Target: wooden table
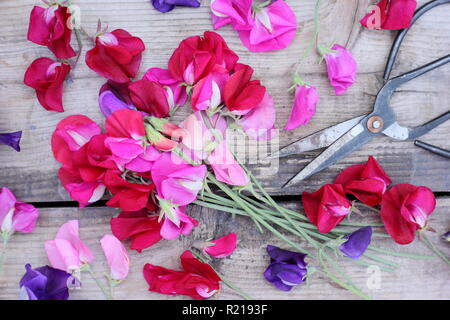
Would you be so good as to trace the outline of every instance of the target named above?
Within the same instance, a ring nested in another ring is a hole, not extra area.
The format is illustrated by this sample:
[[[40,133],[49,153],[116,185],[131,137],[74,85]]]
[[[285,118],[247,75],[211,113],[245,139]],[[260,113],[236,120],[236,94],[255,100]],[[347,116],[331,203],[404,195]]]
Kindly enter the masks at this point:
[[[83,114],[101,123],[103,119],[97,104],[98,91],[104,80],[81,63],[77,66],[73,82],[67,82],[64,97],[66,113],[49,112],[40,107],[32,90],[22,84],[24,71],[36,57],[52,56],[47,49],[26,41],[29,13],[38,0],[1,0],[0,8],[0,131],[24,130],[21,153],[17,153],[0,145],[0,185],[9,187],[21,201],[39,203],[42,208],[38,226],[32,234],[16,234],[10,243],[5,270],[0,278],[0,299],[14,299],[18,297],[18,284],[26,262],[37,267],[48,263],[43,244],[45,240],[52,239],[60,225],[70,219],[80,219],[82,238],[95,253],[94,268],[99,274],[107,269],[98,240],[109,231],[109,219],[118,214],[116,210],[102,207],[81,209],[67,207],[69,198],[57,178],[58,163],[53,159],[50,146],[50,136],[59,120],[73,114]],[[311,282],[288,293],[279,292],[263,279],[262,274],[269,261],[264,248],[268,244],[286,246],[268,233],[260,234],[251,221],[243,218],[234,220],[227,214],[192,206],[190,213],[202,222],[190,236],[170,242],[163,241],[140,254],[131,251],[132,267],[130,277],[116,289],[116,297],[126,299],[176,299],[147,291],[141,268],[147,262],[175,269],[179,267],[178,256],[197,239],[221,236],[232,231],[237,232],[240,240],[238,248],[232,256],[216,263],[215,267],[230,280],[257,299],[355,299],[352,294],[331,284],[317,273]],[[325,65],[317,65],[317,55],[303,61],[301,71],[304,79],[317,87],[321,97],[317,113],[309,125],[291,132],[281,131],[276,141],[281,146],[318,130],[370,111],[376,94],[382,84],[382,73],[395,32],[362,29],[358,22],[372,1],[367,0],[324,0],[320,13],[322,28],[321,42],[328,43],[334,39],[351,50],[359,64],[358,82],[343,96],[336,97],[327,80]],[[272,194],[282,196],[288,206],[299,207],[299,195],[304,190],[311,191],[332,180],[341,169],[349,165],[366,161],[368,155],[374,155],[396,183],[410,183],[431,187],[439,198],[433,225],[439,233],[429,236],[439,248],[449,254],[449,246],[439,239],[439,235],[450,229],[450,162],[414,147],[411,141],[403,142],[379,137],[330,168],[295,187],[281,191],[279,187],[319,153],[313,152],[284,160],[271,172],[255,168],[254,172]],[[149,0],[74,0],[81,9],[82,25],[93,34],[98,17],[108,23],[111,29],[122,28],[142,38],[146,45],[140,76],[149,67],[165,67],[172,52],[182,39],[211,29],[209,1],[204,0],[200,9],[181,8],[165,15],[153,10]],[[312,36],[315,0],[286,0],[296,13],[299,21],[299,34],[289,48],[278,52],[250,53],[242,45],[235,31],[228,26],[218,31],[241,58],[255,69],[255,76],[263,81],[277,103],[277,128],[283,128],[289,114],[292,98],[288,91],[293,66],[306,49]],[[374,298],[399,299],[411,298],[428,299],[450,299],[449,267],[439,259],[425,260],[395,259],[404,267],[394,274],[382,272],[380,289],[368,289],[365,284],[369,276],[365,267],[350,265],[346,268],[359,285]],[[401,87],[393,97],[392,104],[399,116],[400,124],[411,125],[420,124],[448,110],[449,106],[450,64]],[[450,6],[446,5],[424,16],[412,29],[405,40],[393,74],[405,72],[448,54],[450,46]],[[450,149],[450,121],[422,137],[425,141]],[[73,299],[98,299],[103,297],[89,277],[83,276],[83,289],[72,292]],[[401,248],[388,239],[379,242],[382,246],[395,250],[429,253],[420,242]],[[233,292],[225,287],[217,299],[237,298]],[[188,114],[187,109],[176,116],[178,122]]]

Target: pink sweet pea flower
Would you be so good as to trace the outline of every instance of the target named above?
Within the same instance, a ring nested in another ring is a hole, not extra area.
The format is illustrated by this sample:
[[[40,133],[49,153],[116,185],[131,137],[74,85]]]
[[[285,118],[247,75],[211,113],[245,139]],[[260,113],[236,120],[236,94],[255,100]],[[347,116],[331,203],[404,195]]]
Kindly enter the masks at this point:
[[[212,0],[210,6],[211,7],[213,24],[215,30],[225,25],[230,24],[237,30],[246,30],[251,29],[254,23],[252,16],[252,0]]]
[[[300,84],[296,86],[295,97],[294,105],[293,105],[289,119],[285,127],[285,130],[293,130],[299,127],[299,126],[308,124],[311,119],[316,111],[316,106],[319,100],[319,96],[315,87],[304,84],[300,85]]]
[[[357,68],[357,64],[354,58],[350,52],[345,48],[337,44],[336,44],[329,50],[322,48],[324,47],[319,47],[319,50],[324,58],[327,64],[329,81],[334,88],[337,96],[344,94],[347,90],[356,80]]]
[[[88,247],[79,239],[79,224],[78,220],[71,220],[61,226],[56,235],[54,240],[45,241],[45,248],[47,255],[52,267],[71,273],[74,271],[78,270],[84,265],[92,262],[93,258],[92,254]]]
[[[371,6],[371,12],[364,17],[360,22],[363,26],[369,29],[374,29],[397,30],[410,27],[417,4],[417,0],[382,0],[375,6]]]
[[[245,186],[249,184],[250,180],[248,176],[243,169],[237,162],[233,155],[230,151],[227,143],[224,139],[215,149],[208,158],[208,162],[209,162],[214,172],[216,178],[220,181],[230,185],[237,186]]]
[[[110,269],[110,274],[112,279],[117,281],[121,281],[125,279],[128,275],[130,266],[130,259],[126,250],[123,244],[115,236],[111,235],[105,235],[100,241],[103,251],[107,259],[108,264]]]
[[[39,212],[35,207],[29,204],[17,201],[13,193],[8,188],[4,187],[0,189],[0,234],[7,238],[16,231],[27,233],[32,232],[35,228]]]
[[[162,226],[160,231],[161,237],[167,240],[172,240],[176,239],[180,235],[184,235],[186,236],[190,234],[194,227],[198,226],[198,221],[193,218],[186,215],[185,212],[185,207],[175,207],[174,210],[176,210],[180,221],[177,225],[170,219],[166,216],[163,221]]]
[[[213,109],[217,108],[222,102],[223,98],[223,93],[225,86],[225,84],[229,76],[226,74],[210,74],[206,77],[199,81],[194,87],[191,102],[192,107],[194,111]]]
[[[266,93],[261,103],[244,115],[238,122],[242,127],[248,136],[252,137],[258,140],[268,140],[272,139],[275,133],[275,129],[276,111],[274,102],[273,97]]]
[[[254,23],[251,29],[247,30],[238,30],[240,38],[244,45],[252,52],[261,52],[284,49],[292,42],[296,34],[297,23],[295,14],[286,2],[282,0],[277,0],[266,7],[254,9]]]
[[[158,68],[150,68],[145,74],[143,78],[145,80],[158,83],[164,87],[167,92],[167,96],[169,104],[171,109],[177,106],[184,106],[187,100],[187,96],[186,87],[181,85],[181,81],[176,80],[178,79],[173,78],[169,70]]]
[[[230,255],[235,251],[237,243],[237,238],[236,233],[232,233],[215,240],[209,241],[209,244],[204,247],[203,250],[206,254],[216,258],[224,258]]]

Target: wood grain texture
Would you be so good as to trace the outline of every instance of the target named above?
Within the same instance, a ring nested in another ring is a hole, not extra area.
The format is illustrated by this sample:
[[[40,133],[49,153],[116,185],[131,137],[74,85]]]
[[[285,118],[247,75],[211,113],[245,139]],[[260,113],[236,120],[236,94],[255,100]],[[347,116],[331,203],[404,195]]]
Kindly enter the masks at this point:
[[[129,276],[115,291],[115,298],[120,299],[186,299],[179,296],[167,296],[149,292],[141,272],[146,262],[174,269],[180,269],[179,255],[185,250],[190,248],[195,241],[219,237],[232,232],[236,232],[239,240],[237,250],[228,258],[214,260],[213,266],[227,279],[256,299],[322,299],[358,299],[353,294],[334,285],[321,275],[317,273],[313,275],[308,284],[301,285],[288,293],[278,291],[263,279],[262,273],[268,265],[269,259],[265,251],[266,244],[270,244],[289,249],[285,244],[268,233],[261,234],[253,224],[245,217],[237,217],[234,221],[229,214],[215,211],[192,205],[189,214],[199,220],[200,224],[191,235],[169,242],[163,241],[139,254],[129,250],[131,258],[131,271]],[[0,277],[0,299],[17,299],[19,291],[18,284],[24,272],[24,264],[31,263],[35,268],[48,263],[44,248],[44,241],[53,239],[60,225],[71,219],[80,219],[80,236],[94,253],[93,269],[99,276],[108,270],[99,242],[103,234],[110,233],[109,220],[118,212],[108,208],[89,208],[82,210],[70,208],[41,209],[37,229],[31,234],[15,234],[9,245],[5,268]],[[381,271],[379,289],[368,289],[366,284],[370,276],[366,267],[355,264],[341,257],[339,261],[354,281],[364,292],[377,299],[450,299],[450,291],[449,266],[438,258],[431,260],[419,260],[400,258],[391,258],[402,266],[396,273]],[[446,255],[450,253],[449,244],[442,241],[439,236],[450,228],[450,198],[440,198],[430,226],[437,228],[437,233],[427,235]],[[430,251],[419,241],[407,246],[399,246],[389,239],[374,240],[373,245],[393,251],[416,253],[431,255]],[[89,275],[83,273],[81,279],[83,284],[82,289],[71,291],[71,299],[103,299],[102,295]],[[238,299],[237,294],[223,286],[223,290],[213,299]],[[365,212],[364,221],[380,221],[373,213]],[[294,209],[298,209],[298,203],[282,203]]]
[[[99,122],[103,121],[97,106],[97,93],[104,80],[91,71],[81,62],[75,71],[72,82],[67,81],[64,97],[66,112],[61,114],[46,111],[40,107],[32,90],[22,84],[24,71],[35,58],[52,55],[48,50],[26,40],[29,12],[37,0],[1,0],[0,5],[0,126],[0,131],[24,130],[21,154],[0,145],[0,182],[12,189],[22,201],[53,201],[70,200],[57,179],[58,164],[54,161],[50,147],[50,137],[57,123],[70,114],[84,114]],[[316,64],[318,57],[314,55],[304,61],[301,70],[304,79],[317,87],[321,97],[317,113],[310,124],[292,132],[281,131],[274,143],[283,146],[304,136],[342,121],[370,111],[376,94],[382,84],[381,76],[395,32],[362,29],[358,22],[371,1],[365,0],[323,1],[320,13],[322,28],[321,42],[328,43],[334,40],[349,47],[359,63],[358,81],[344,96],[335,97],[326,77],[326,66]],[[172,52],[183,38],[211,29],[209,0],[203,1],[200,9],[180,8],[164,15],[152,9],[149,0],[75,0],[80,7],[82,23],[87,31],[93,34],[98,17],[108,23],[111,29],[122,28],[143,39],[147,46],[144,56],[140,76],[149,67],[165,67]],[[450,162],[415,148],[411,142],[402,142],[383,137],[379,137],[330,168],[290,190],[279,190],[280,186],[318,154],[314,152],[283,160],[279,165],[260,163],[257,167],[268,167],[264,170],[255,168],[255,172],[273,194],[298,194],[299,190],[312,189],[333,179],[339,170],[348,165],[365,161],[368,155],[375,155],[396,183],[407,182],[424,184],[436,191],[450,191]],[[286,91],[291,85],[290,77],[293,67],[308,46],[312,33],[315,0],[287,0],[297,15],[299,23],[299,34],[289,48],[278,52],[250,53],[242,45],[235,31],[229,26],[218,31],[241,57],[241,61],[254,67],[256,77],[262,80],[277,103],[277,128],[283,128],[290,111],[292,96]],[[419,124],[449,110],[450,64],[400,88],[393,98],[392,103],[402,124],[411,125]],[[395,74],[420,66],[448,53],[450,46],[449,32],[450,6],[446,5],[427,14],[412,28],[405,41],[395,67]],[[426,141],[450,149],[449,122],[422,137]],[[183,119],[189,111],[185,110],[176,116],[176,121]],[[89,40],[85,38],[85,52],[90,46]],[[256,152],[247,152],[247,156]]]

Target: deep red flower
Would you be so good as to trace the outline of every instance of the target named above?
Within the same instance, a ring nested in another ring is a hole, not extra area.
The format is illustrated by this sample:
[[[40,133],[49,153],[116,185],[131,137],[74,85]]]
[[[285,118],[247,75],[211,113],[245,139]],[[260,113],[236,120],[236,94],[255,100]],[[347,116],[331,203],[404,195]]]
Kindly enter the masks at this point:
[[[302,197],[302,201],[304,209],[309,220],[318,227],[319,232],[324,233],[328,233],[348,215],[351,211],[351,202],[346,198],[342,185],[336,184],[329,184],[324,186],[314,193],[303,192]]]
[[[28,40],[40,45],[47,46],[55,55],[58,59],[68,59],[75,56],[77,54],[71,46],[72,30],[68,27],[68,23],[71,18],[70,12],[68,8],[56,4],[45,9],[35,5],[30,15],[30,20],[28,32]]]
[[[122,241],[127,239],[131,239],[130,248],[139,252],[159,242],[162,238],[160,234],[162,223],[158,222],[158,216],[149,216],[147,208],[136,212],[121,212],[118,217],[112,218],[110,222],[112,234]]]
[[[36,90],[36,94],[40,104],[47,110],[54,111],[63,112],[63,101],[62,101],[64,82],[71,69],[71,67],[65,63],[57,62],[49,58],[37,58],[28,68],[24,77],[24,84]]]
[[[371,206],[375,206],[381,203],[382,197],[387,188],[392,182],[389,177],[374,157],[370,156],[367,163],[350,166],[342,171],[338,176],[334,182],[336,184],[342,184],[346,193],[354,195],[354,196],[365,204]]]
[[[202,37],[198,36],[189,37],[181,42],[179,46],[174,52],[169,61],[169,70],[174,78],[189,85],[193,85],[212,72],[227,73],[233,69],[239,58],[227,45],[225,41],[221,36],[214,32],[206,31]]]
[[[244,65],[238,65],[237,71],[229,78],[225,85],[224,93],[225,99],[225,104],[230,111],[245,111],[253,109],[261,103],[266,93],[266,88],[260,84],[260,81],[256,80],[251,80],[253,74],[253,70],[250,66]]]
[[[371,29],[399,30],[400,29],[409,28],[411,24],[417,4],[416,0],[381,0],[372,11],[363,18],[360,22],[364,27]]]
[[[407,184],[400,184],[395,186],[385,192],[381,205],[381,217],[387,231],[394,241],[400,244],[409,244],[414,240],[416,231],[426,227],[428,217],[432,214],[436,206],[436,199],[432,191],[425,187],[419,187]]]
[[[130,84],[129,87],[130,96],[133,103],[138,109],[156,117],[165,118],[170,116],[170,109],[168,101],[166,96],[166,92],[162,85],[158,83],[146,80],[140,80]]]
[[[145,45],[141,39],[133,36],[123,29],[118,29],[96,37],[96,46],[86,53],[86,63],[91,69],[100,75],[108,79],[118,83],[126,83],[136,76],[138,72],[142,58],[142,53],[145,49]]]
[[[197,300],[203,300],[208,298],[215,294],[220,288],[220,283],[221,279],[211,267],[211,266],[196,259],[188,249],[180,256],[183,271],[176,271],[149,264],[144,265],[144,277],[149,285],[149,291],[157,292],[168,295],[185,295]]]
[[[149,177],[135,173],[133,175],[133,179],[138,180],[143,179],[142,182],[136,183],[132,183],[126,180],[122,176],[122,172],[118,170],[108,170],[105,175],[104,179],[104,183],[108,189],[112,194],[112,198],[107,203],[108,207],[119,208],[125,211],[137,211],[146,208],[151,211],[155,209],[155,204],[151,196],[151,194],[155,188],[154,184],[150,181]]]

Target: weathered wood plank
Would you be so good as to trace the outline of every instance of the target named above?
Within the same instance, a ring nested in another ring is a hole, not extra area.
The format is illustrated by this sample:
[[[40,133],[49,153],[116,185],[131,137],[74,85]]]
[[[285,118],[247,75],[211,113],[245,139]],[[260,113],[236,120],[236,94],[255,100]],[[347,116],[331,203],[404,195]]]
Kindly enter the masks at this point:
[[[178,296],[172,297],[147,292],[147,286],[142,276],[142,268],[145,263],[151,263],[174,269],[180,269],[178,256],[196,241],[219,237],[231,232],[236,232],[239,240],[238,247],[232,256],[225,259],[215,260],[214,267],[230,281],[256,299],[357,299],[354,295],[331,284],[321,274],[315,274],[308,285],[303,285],[287,293],[278,291],[265,281],[262,274],[268,264],[268,259],[265,249],[267,243],[289,249],[285,244],[268,233],[260,234],[249,219],[243,217],[233,220],[229,214],[217,212],[193,205],[189,213],[201,222],[190,236],[170,242],[163,241],[140,254],[129,251],[131,258],[131,272],[129,278],[116,289],[116,299],[182,299]],[[103,234],[110,233],[109,220],[117,211],[107,208],[90,208],[83,210],[71,208],[42,209],[37,229],[31,234],[16,234],[11,241],[4,271],[0,278],[0,299],[16,299],[19,293],[18,283],[24,272],[24,264],[30,263],[35,267],[48,264],[44,248],[44,241],[53,238],[60,225],[71,219],[80,219],[80,236],[94,253],[93,269],[99,275],[108,269],[99,242]],[[369,289],[366,284],[370,275],[366,267],[340,260],[348,273],[359,287],[374,298],[381,299],[450,299],[449,267],[439,259],[421,260],[394,258],[392,260],[403,266],[395,274],[381,271],[379,289]],[[428,235],[445,254],[450,254],[450,246],[439,239],[439,235],[447,231],[450,226],[450,198],[440,198],[431,226],[437,229],[437,233]],[[82,274],[83,286],[81,290],[77,290],[72,293],[72,299],[103,299],[101,294],[88,274]],[[389,239],[373,240],[376,246],[395,251],[431,254],[420,241],[408,246],[398,246]],[[225,287],[215,299],[235,299],[239,297]],[[368,216],[364,220],[373,219],[377,220],[373,213],[367,212]],[[298,209],[298,203],[284,203]]]
[[[57,173],[58,164],[53,160],[50,147],[50,136],[59,120],[71,114],[84,114],[98,121],[103,121],[97,106],[97,92],[104,81],[81,62],[74,74],[74,82],[67,83],[64,96],[66,112],[62,114],[47,112],[40,107],[32,90],[22,84],[23,72],[36,57],[51,56],[49,50],[26,41],[29,10],[38,2],[31,0],[3,0],[0,4],[0,110],[0,131],[24,129],[23,151],[18,154],[0,145],[0,182],[12,189],[23,201],[55,201],[68,200],[68,196],[58,182]],[[323,34],[321,40],[325,43],[335,40],[350,47],[359,64],[359,81],[344,96],[335,97],[327,81],[325,65],[316,65],[317,55],[306,59],[301,69],[305,80],[317,86],[321,97],[317,113],[310,124],[293,132],[280,132],[278,144],[282,146],[325,127],[370,111],[376,94],[382,84],[381,75],[395,33],[386,31],[371,31],[360,28],[357,20],[362,16],[370,1],[369,0],[324,1],[320,16]],[[161,14],[152,9],[148,0],[110,1],[76,0],[81,9],[82,23],[89,32],[93,32],[98,16],[109,23],[111,29],[124,28],[143,39],[147,46],[140,74],[150,67],[165,67],[172,51],[183,38],[211,29],[209,1],[204,1],[200,9],[181,8],[167,14]],[[324,172],[289,190],[279,190],[280,186],[319,153],[309,153],[282,161],[279,169],[254,170],[272,193],[296,194],[304,188],[311,189],[334,178],[339,170],[347,165],[365,161],[368,155],[376,156],[396,183],[407,182],[424,184],[437,191],[450,191],[450,162],[415,148],[411,142],[402,142],[380,137]],[[250,53],[241,44],[233,29],[226,27],[218,31],[241,57],[242,62],[251,64],[255,70],[256,76],[262,80],[276,100],[278,111],[277,127],[282,129],[289,115],[292,97],[288,92],[291,69],[307,47],[312,34],[314,0],[297,1],[287,0],[297,14],[300,23],[299,34],[292,45],[284,51],[267,53]],[[391,101],[403,124],[412,125],[429,120],[449,109],[450,64],[402,87]],[[412,29],[406,39],[396,65],[395,74],[409,70],[446,54],[450,45],[449,31],[450,6],[443,6],[422,18]],[[450,122],[422,137],[426,141],[450,148],[448,136]],[[178,122],[187,114],[187,109],[175,117]]]

